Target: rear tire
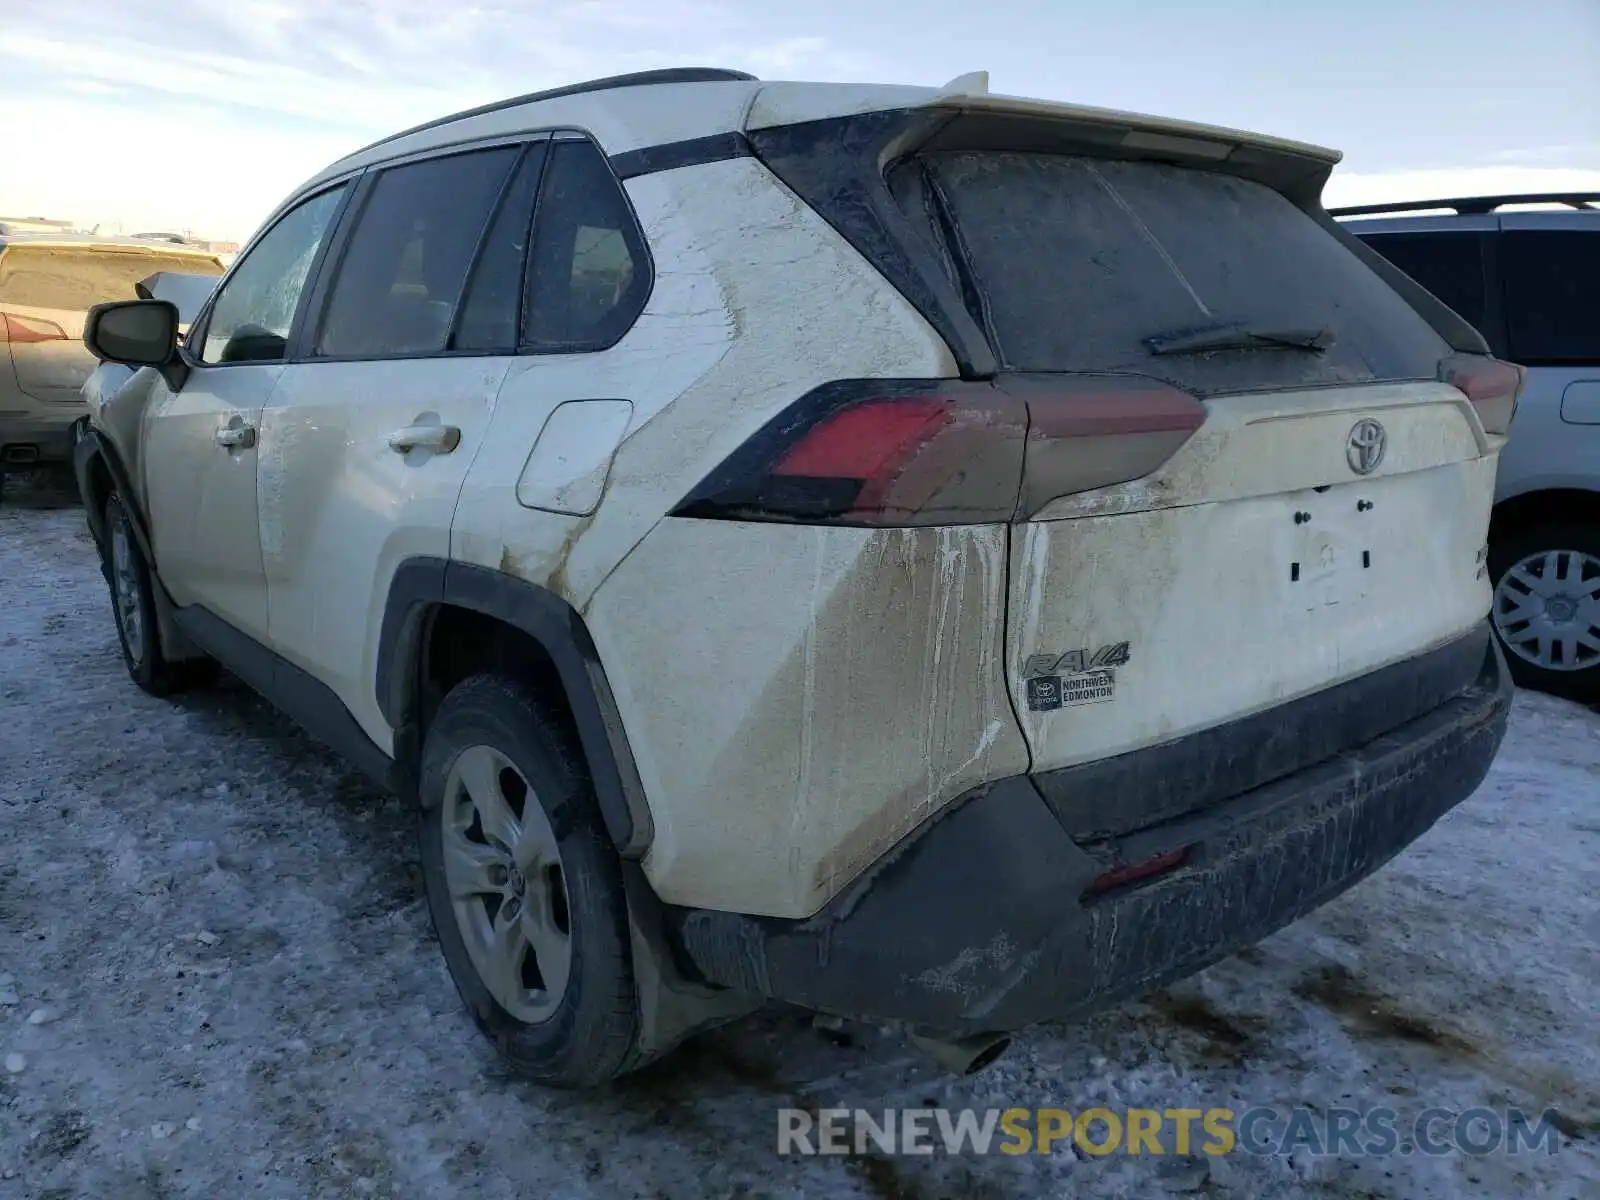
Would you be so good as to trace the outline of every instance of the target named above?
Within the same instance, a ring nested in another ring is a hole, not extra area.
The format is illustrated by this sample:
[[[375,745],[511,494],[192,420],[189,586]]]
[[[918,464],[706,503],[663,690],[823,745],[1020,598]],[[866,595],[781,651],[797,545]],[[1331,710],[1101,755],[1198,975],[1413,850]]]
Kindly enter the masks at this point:
[[[1517,529],[1493,543],[1489,556],[1490,577],[1494,587],[1493,620],[1514,679],[1519,685],[1586,702],[1600,701],[1600,527],[1582,524],[1547,524]]]
[[[113,615],[123,659],[130,678],[144,691],[160,698],[213,682],[218,674],[217,664],[211,659],[168,661],[161,645],[150,570],[133,530],[131,517],[119,495],[114,490],[105,503],[105,539],[102,566],[110,590]]]
[[[523,683],[495,675],[478,675],[461,682],[446,696],[424,739],[419,785],[419,844],[430,912],[451,977],[476,1024],[514,1071],[539,1083],[568,1089],[599,1085],[631,1069],[639,1021],[620,862],[605,830],[581,754],[568,733]]]

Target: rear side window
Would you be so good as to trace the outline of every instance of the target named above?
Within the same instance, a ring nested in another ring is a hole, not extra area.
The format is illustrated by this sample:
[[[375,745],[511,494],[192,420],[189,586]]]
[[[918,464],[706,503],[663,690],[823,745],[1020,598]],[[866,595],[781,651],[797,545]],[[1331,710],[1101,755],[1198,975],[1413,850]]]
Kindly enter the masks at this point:
[[[224,269],[216,260],[194,255],[179,255],[103,249],[10,245],[0,251],[0,301],[15,305],[69,311],[83,311],[102,302],[137,299],[134,284],[158,272],[220,276]]]
[[[1474,232],[1409,234],[1372,234],[1362,236],[1366,243],[1481,332],[1486,328],[1487,291],[1482,250],[1482,235]]]
[[[444,351],[480,239],[519,155],[519,147],[509,146],[422,161],[385,170],[378,178],[363,207],[335,275],[314,353],[320,356],[375,357],[436,354]]]
[[[623,190],[598,147],[586,140],[561,140],[553,143],[538,202],[525,312],[524,348],[549,352],[572,352],[604,349],[618,342],[642,312],[653,279],[643,239]]]
[[[988,330],[1002,364],[1015,371],[1140,372],[1202,394],[1435,376],[1445,343],[1410,306],[1327,231],[1276,192],[1260,184],[1222,174],[1152,163],[1030,153],[952,152],[928,155],[905,169],[921,172],[920,189],[890,180],[902,203],[919,192],[924,213],[964,267],[969,309]],[[1251,349],[1174,350],[1224,336],[1230,329],[1299,336],[1322,333],[1325,350],[1291,348],[1280,340],[1254,341]]]
[[[1509,230],[1498,235],[1498,256],[1505,297],[1510,358],[1525,364],[1600,363],[1600,232],[1553,230]]]

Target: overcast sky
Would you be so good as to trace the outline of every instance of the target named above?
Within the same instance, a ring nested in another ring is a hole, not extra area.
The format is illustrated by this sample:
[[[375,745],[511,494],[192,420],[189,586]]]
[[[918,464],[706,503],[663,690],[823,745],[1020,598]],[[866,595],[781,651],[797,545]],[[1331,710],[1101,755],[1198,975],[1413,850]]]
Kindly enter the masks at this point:
[[[1342,3],[1273,0],[589,0],[564,3],[447,0],[0,0],[0,212],[193,231],[202,236],[244,238],[287,191],[337,156],[400,127],[485,101],[590,77],[667,65],[717,65],[780,78],[939,84],[970,70],[988,69],[992,89],[1252,128],[1335,146],[1347,154],[1329,194],[1339,202],[1562,186],[1600,187],[1600,0],[1346,0]]]

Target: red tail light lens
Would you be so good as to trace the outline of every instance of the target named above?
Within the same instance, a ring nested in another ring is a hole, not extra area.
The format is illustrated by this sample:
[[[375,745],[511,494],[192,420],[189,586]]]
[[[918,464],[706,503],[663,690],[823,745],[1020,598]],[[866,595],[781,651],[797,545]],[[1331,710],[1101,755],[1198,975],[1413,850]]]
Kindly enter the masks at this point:
[[[1028,421],[1025,404],[984,384],[959,381],[877,381],[830,382],[803,397],[737,450],[677,507],[675,515],[708,518],[880,526],[990,523],[1007,520],[1015,509]]]
[[[724,462],[674,510],[674,515],[701,518],[878,526],[909,526],[996,523],[1027,517],[1058,496],[1139,478],[1162,464],[1202,422],[1205,410],[1194,397],[1148,380],[1117,376],[1006,377],[993,384],[958,381],[838,381],[816,389],[778,416]]]
[[[1521,366],[1486,356],[1476,355],[1453,355],[1441,361],[1439,379],[1465,394],[1474,407],[1487,434],[1508,435],[1526,373]]]
[[[45,319],[26,317],[10,313],[0,313],[0,340],[12,343],[30,343],[68,340],[66,332],[56,323]]]

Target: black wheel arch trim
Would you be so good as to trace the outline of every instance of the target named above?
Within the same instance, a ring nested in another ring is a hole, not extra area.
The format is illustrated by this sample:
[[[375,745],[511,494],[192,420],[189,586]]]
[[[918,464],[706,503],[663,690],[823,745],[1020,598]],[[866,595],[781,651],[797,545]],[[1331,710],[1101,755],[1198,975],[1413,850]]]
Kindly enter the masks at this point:
[[[471,611],[499,621],[528,635],[548,654],[565,691],[607,830],[624,859],[640,858],[652,840],[653,827],[638,772],[612,691],[593,641],[580,614],[562,598],[540,586],[496,570],[434,557],[404,559],[393,574],[381,626],[374,681],[379,708],[396,734],[398,752],[417,736],[421,653],[426,640],[430,615],[441,605]]]
[[[114,443],[91,425],[84,436],[74,447],[73,458],[74,476],[90,530],[98,546],[103,546],[105,535],[103,509],[96,503],[90,477],[91,463],[96,457],[102,462],[130,518],[130,524],[139,548],[150,568],[153,580],[158,578],[155,556],[148,529],[148,522],[138,494],[131,485],[131,478]]]

